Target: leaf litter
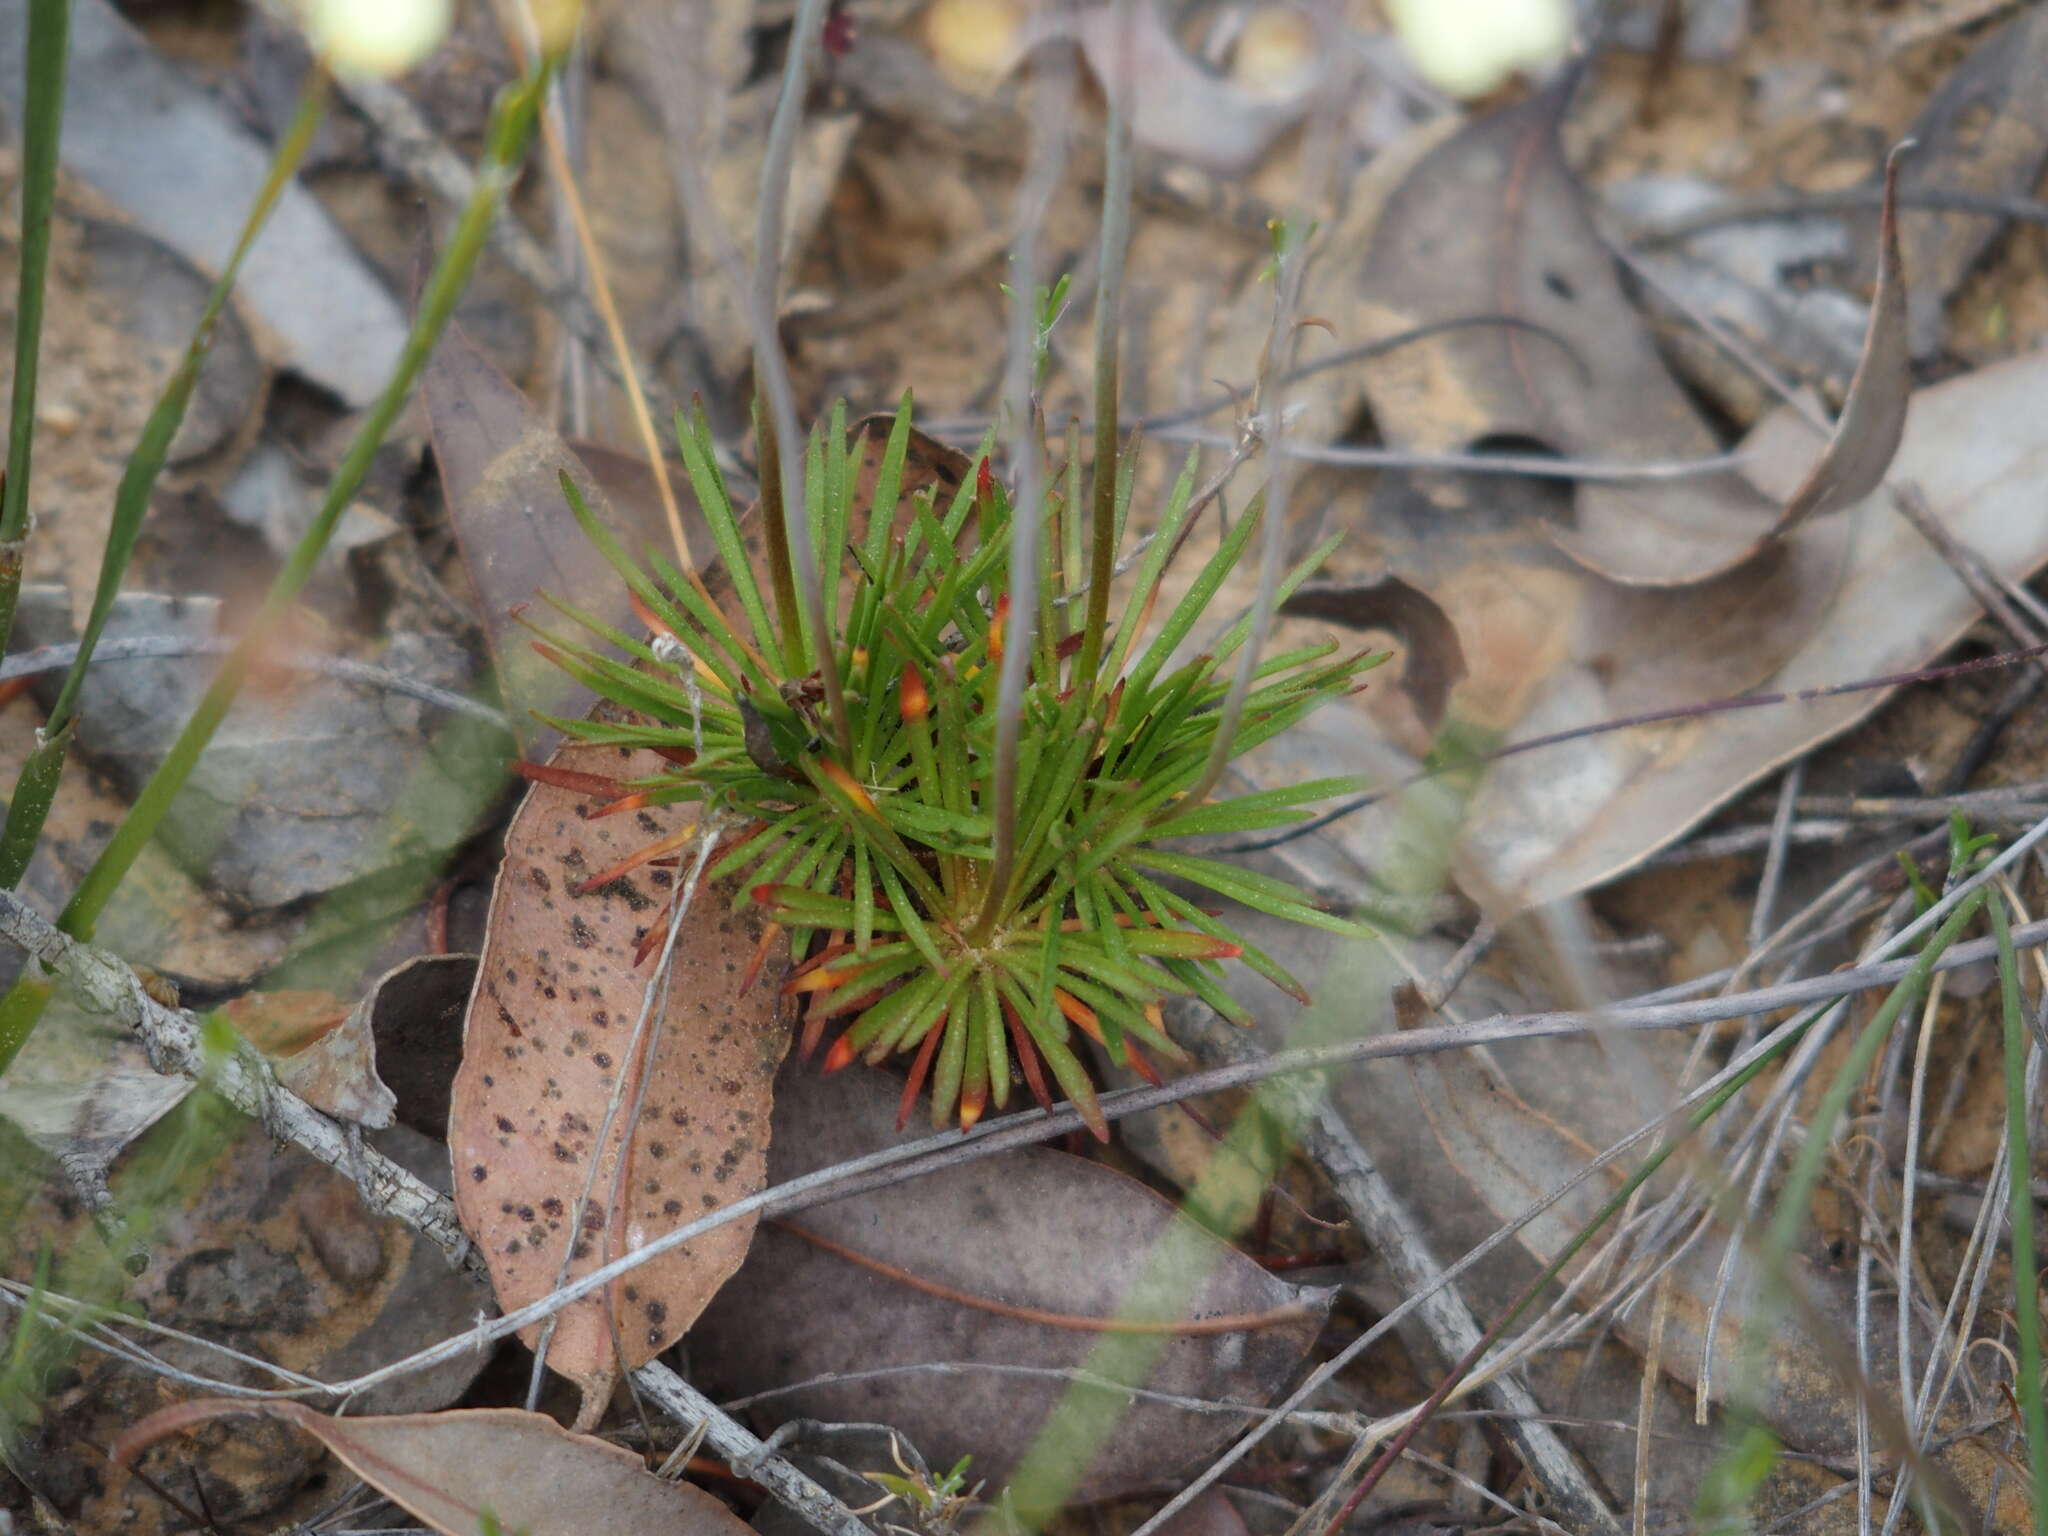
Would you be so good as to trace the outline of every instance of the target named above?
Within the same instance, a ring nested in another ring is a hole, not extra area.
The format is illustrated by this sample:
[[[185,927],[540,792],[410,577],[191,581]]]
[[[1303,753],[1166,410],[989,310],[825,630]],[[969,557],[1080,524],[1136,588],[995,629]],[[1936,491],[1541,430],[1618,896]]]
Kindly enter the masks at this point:
[[[773,1077],[788,1043],[772,983],[743,988],[750,956],[763,940],[758,916],[731,908],[731,891],[706,883],[679,916],[666,971],[644,958],[662,945],[686,870],[631,861],[653,841],[688,850],[692,811],[671,804],[602,815],[585,796],[543,781],[530,790],[508,827],[486,941],[468,1011],[448,1128],[458,1211],[489,1267],[501,1306],[513,1310],[703,1214],[761,1189],[765,1180]],[[683,1335],[747,1252],[752,1216],[721,1227],[565,1309],[550,1334],[548,1363],[584,1389],[583,1423],[596,1422],[620,1373],[652,1359]],[[654,752],[563,746],[546,765],[557,775],[632,782],[662,771]]]
[[[1002,1372],[1004,1366],[1068,1372],[1085,1364],[1098,1333],[1017,1313],[1020,1307],[1080,1320],[1114,1318],[1167,1226],[1187,1221],[1171,1203],[1123,1173],[1065,1152],[1029,1147],[804,1211],[792,1221],[814,1241],[776,1224],[757,1233],[753,1253],[706,1313],[691,1343],[693,1365],[727,1395],[769,1394],[761,1409],[772,1419],[883,1420],[898,1429],[936,1466],[971,1454],[973,1474],[996,1488],[1029,1448],[1068,1382]],[[1254,1406],[1269,1401],[1293,1375],[1321,1332],[1334,1294],[1276,1278],[1219,1238],[1203,1241],[1211,1267],[1185,1315],[1190,1320],[1256,1317],[1255,1327],[1171,1337],[1142,1387],[1174,1396]],[[890,1145],[897,1140],[897,1089],[873,1073],[840,1073],[826,1079],[794,1063],[777,1086],[771,1173],[777,1183]],[[1097,1452],[1075,1496],[1085,1502],[1136,1490],[1191,1465],[1232,1437],[1242,1421],[1139,1398]],[[861,1264],[851,1253],[952,1291],[943,1295]]]
[[[1777,687],[1791,674],[1828,682],[1880,668],[1849,628],[1871,598],[1908,617],[1911,636],[1893,648],[1917,662],[1947,640],[1974,612],[1912,541],[1884,535],[1889,512],[1878,502],[1779,527],[1804,478],[1815,480],[1816,439],[1787,413],[1757,431],[1759,467],[1703,484],[1697,505],[1740,511],[1742,517],[1711,530],[1688,529],[1691,546],[1680,554],[1627,542],[1638,531],[1625,508],[1674,506],[1670,485],[1631,488],[1605,500],[1583,484],[1561,504],[1508,481],[1458,485],[1439,476],[1382,474],[1365,529],[1382,542],[1297,612],[1296,621],[1391,629],[1420,657],[1407,690],[1376,689],[1368,702],[1382,718],[1331,732],[1343,771],[1358,767],[1361,731],[1386,732],[1418,752],[1444,711],[1466,710],[1525,732],[1758,687]],[[1597,881],[1677,831],[1673,814],[1699,814],[1778,754],[1791,756],[1865,707],[1856,701],[1831,701],[1718,754],[1713,740],[1772,711],[1716,721],[1711,732],[1662,727],[1627,734],[1633,753],[1569,746],[1532,756],[1519,783],[1512,762],[1496,772],[1520,797],[1480,806],[1494,833],[1529,834],[1536,818],[1564,808],[1561,836],[1509,848],[1502,887],[1514,901]],[[1523,438],[1588,456],[1681,458],[1711,451],[1714,435],[1693,411],[1707,447],[1683,447],[1691,428],[1668,423],[1621,444],[1594,435],[1564,443],[1546,416],[1503,408],[1464,424],[1486,446],[1527,446]],[[1995,438],[2006,445],[2006,474],[2025,480],[2023,429],[2011,404],[2039,382],[2016,366],[1999,389],[1969,398],[1980,421],[1966,433],[1963,411],[1948,417],[1949,453],[1966,463],[1973,442]],[[1509,374],[1589,364],[1615,400],[1625,377],[1561,323],[1550,326],[1565,347],[1532,332],[1510,353]],[[1544,1155],[1512,1116],[1428,1136],[1492,1136],[1490,1143],[1458,1142],[1461,1164],[1479,1168],[1487,1157],[1522,1178]],[[1893,474],[1942,461],[1941,443],[1915,444],[1920,419],[1963,379],[1921,393]],[[1931,495],[1945,512],[1958,508],[1986,486],[1957,467]],[[1448,632],[1462,641],[1470,675],[1461,678],[1421,653]],[[1990,538],[1987,553],[2015,574],[2026,570],[2033,542]],[[1574,290],[1607,270],[1597,249],[1558,275]],[[1365,859],[1376,850],[1360,822],[1333,834]],[[1442,1096],[1463,1113],[1463,1096],[1501,1090],[1463,1078]],[[2006,522],[2025,522],[2012,487],[1991,488]],[[1395,581],[1421,599],[1403,610],[1374,602]],[[1399,408],[1383,411],[1373,397],[1374,422],[1397,441]],[[427,988],[426,1012],[445,1018],[444,977]],[[1568,1097],[1557,1116],[1569,1146],[1581,1132]],[[1492,846],[1479,837],[1472,868],[1486,877]],[[1900,569],[1896,583],[1884,578],[1872,542]],[[1550,169],[1532,159],[1530,187],[1549,186]],[[566,800],[563,790],[540,785],[528,798]],[[1965,519],[1961,531],[1973,542],[1990,524]],[[1385,1113],[1383,1102],[1362,1100],[1359,1117]],[[1712,564],[1733,552],[1740,562],[1716,575]],[[1602,559],[1632,585],[1598,575]],[[1570,250],[1569,229],[1544,236]],[[1669,752],[1639,747],[1682,737]],[[1646,580],[1677,573],[1677,585]],[[1922,601],[1930,584],[1941,601]]]

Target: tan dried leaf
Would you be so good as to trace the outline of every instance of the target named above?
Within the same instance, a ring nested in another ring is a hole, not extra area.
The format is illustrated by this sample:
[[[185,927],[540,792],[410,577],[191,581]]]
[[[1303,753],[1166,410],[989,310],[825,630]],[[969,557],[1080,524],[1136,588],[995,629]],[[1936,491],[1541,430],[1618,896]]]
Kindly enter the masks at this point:
[[[689,1484],[657,1478],[629,1451],[592,1437],[570,1432],[539,1413],[503,1408],[383,1416],[329,1417],[295,1402],[214,1398],[190,1401],[153,1414],[123,1435],[113,1451],[116,1464],[124,1464],[157,1439],[224,1416],[260,1414],[292,1424],[312,1435],[356,1474],[413,1515],[447,1536],[476,1536],[487,1513],[503,1532],[540,1536],[576,1536],[600,1526],[612,1536],[745,1536],[749,1528],[713,1496]]]
[[[660,805],[601,817],[571,791],[536,783],[509,825],[453,1096],[449,1133],[458,1213],[486,1259],[501,1305],[512,1310],[694,1218],[763,1187],[773,1075],[787,1044],[768,977],[743,994],[739,986],[762,936],[758,920],[731,912],[729,890],[707,884],[697,891],[676,943],[665,1010],[653,1013],[639,1054],[631,1045],[657,971],[657,956],[636,964],[636,949],[666,916],[679,871],[645,864],[589,890],[585,884],[651,843],[683,832],[695,808]],[[620,1368],[613,1327],[630,1369],[652,1358],[682,1335],[745,1255],[754,1223],[748,1217],[649,1263],[605,1291],[564,1309],[550,1345],[548,1364],[585,1388],[584,1420],[601,1412]],[[628,780],[651,777],[665,766],[653,752],[564,746],[549,761],[556,769]],[[609,1134],[598,1140],[612,1104],[620,1105]]]

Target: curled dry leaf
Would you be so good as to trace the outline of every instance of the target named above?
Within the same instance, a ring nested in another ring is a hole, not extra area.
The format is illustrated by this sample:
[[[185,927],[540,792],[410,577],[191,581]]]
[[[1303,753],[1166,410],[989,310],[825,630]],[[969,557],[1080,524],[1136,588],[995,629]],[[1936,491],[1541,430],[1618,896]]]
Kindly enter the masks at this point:
[[[1180,1221],[1172,1206],[1138,1182],[1101,1164],[1046,1149],[1025,1149],[802,1212],[791,1220],[804,1231],[956,1294],[937,1296],[772,1225],[761,1232],[747,1263],[708,1311],[690,1346],[699,1379],[723,1394],[755,1393],[845,1373],[851,1380],[776,1395],[759,1410],[773,1419],[880,1420],[900,1429],[934,1467],[972,1454],[971,1474],[995,1489],[1030,1447],[1067,1383],[976,1366],[1082,1367],[1102,1334],[1016,1315],[1018,1307],[1089,1320],[1114,1318],[1162,1237]],[[1168,1338],[1145,1384],[1154,1391],[1257,1406],[1285,1387],[1321,1330],[1333,1293],[1290,1286],[1221,1241],[1189,1229],[1211,1265],[1187,1318],[1259,1316],[1263,1327]],[[842,1074],[828,1082],[794,1065],[778,1085],[772,1175],[779,1182],[885,1147],[894,1140],[898,1091],[876,1074]],[[1114,1496],[1182,1470],[1231,1438],[1239,1421],[1138,1399],[1099,1449],[1074,1497],[1084,1500]],[[951,1368],[888,1374],[887,1367],[942,1363]],[[962,1295],[987,1300],[1008,1313],[965,1302]]]
[[[1434,140],[1369,177],[1363,212],[1347,224],[1339,248],[1362,248],[1360,290],[1367,329],[1381,335],[1455,314],[1480,295],[1534,326],[1463,329],[1384,358],[1366,375],[1365,390],[1376,422],[1395,445],[1433,451],[1506,441],[1592,459],[1653,461],[1711,456],[1719,446],[1661,359],[1620,284],[1557,144],[1556,119],[1564,98],[1555,90]],[[1895,216],[1887,204],[1877,287],[1862,357],[1835,434],[1806,484],[1776,510],[1734,473],[1659,483],[1585,484],[1544,522],[1546,534],[1573,562],[1616,583],[1660,588],[1692,585],[1732,573],[1793,532],[1807,519],[1854,503],[1880,482],[1898,439],[1910,386],[1905,304]],[[1895,193],[1896,155],[1885,185]]]
[[[309,990],[252,992],[223,1005],[220,1011],[236,1032],[268,1057],[279,1083],[322,1112],[375,1130],[391,1125],[396,1098],[379,1076],[367,1000],[354,1008],[331,993]]]
[[[364,1481],[445,1536],[476,1536],[488,1515],[507,1536],[580,1536],[599,1525],[615,1536],[742,1536],[750,1529],[714,1497],[689,1484],[659,1479],[631,1452],[590,1436],[572,1433],[541,1414],[514,1409],[469,1409],[389,1416],[329,1417],[295,1402],[212,1398],[189,1401],[153,1414],[124,1434],[114,1447],[113,1460],[123,1466],[162,1437],[223,1417],[260,1415],[292,1424],[313,1436]]]
[[[510,1311],[690,1220],[763,1187],[773,1074],[787,1044],[767,979],[742,994],[741,981],[762,938],[759,921],[731,912],[729,890],[703,885],[682,921],[667,990],[636,1055],[634,1035],[659,976],[658,957],[635,959],[650,930],[658,951],[679,871],[644,863],[589,887],[650,843],[684,832],[695,809],[662,805],[597,816],[579,793],[538,782],[510,822],[464,1038],[448,1127],[458,1213],[487,1263],[501,1304]],[[652,1358],[682,1335],[746,1254],[753,1221],[744,1218],[643,1266],[607,1290],[564,1309],[550,1345],[548,1364],[583,1387],[586,1422],[602,1410],[620,1368],[615,1336],[630,1369]],[[664,766],[654,753],[565,746],[549,760],[552,771],[627,780],[652,776]],[[619,1107],[601,1142],[609,1106]]]
[[[2027,6],[1978,34],[1973,46],[1916,114],[1907,135],[1922,146],[1900,175],[1907,193],[1924,188],[1991,199],[2030,197],[2048,166],[2048,98],[2038,87],[2048,68],[2048,12]],[[1921,207],[1901,237],[1909,279],[1910,337],[1913,357],[1924,359],[1939,354],[1947,335],[1945,304],[2009,226],[2007,219],[1971,212]],[[1861,247],[1870,248],[1868,216],[1863,217]],[[1863,259],[1858,268],[1867,279],[1876,262]]]
[[[1670,374],[1622,289],[1556,141],[1564,85],[1450,131],[1421,131],[1365,173],[1354,214],[1333,234],[1332,249],[1355,261],[1356,328],[1340,319],[1346,342],[1368,341],[1485,307],[1536,326],[1474,327],[1427,339],[1378,359],[1362,378],[1373,419],[1393,446],[1440,452],[1499,442],[1600,460],[1652,461],[1712,456],[1720,445]],[[1658,484],[1584,484],[1547,531],[1572,558],[1614,579],[1664,586],[1700,581],[1741,561],[1770,529],[1774,510],[1732,473]]]
[[[1896,212],[1897,185],[1901,158],[1914,146],[1909,140],[1894,147],[1887,159],[1879,237],[1879,272],[1862,354],[1834,431],[1820,458],[1786,503],[1769,537],[1778,538],[1806,518],[1840,510],[1865,498],[1883,482],[1902,435],[1911,388],[1906,284],[1902,270]]]
[[[357,1008],[367,1015],[381,1079],[390,1086],[397,1121],[437,1140],[446,1143],[450,1102],[461,1055],[463,1022],[478,965],[477,955],[417,955],[379,978]]]

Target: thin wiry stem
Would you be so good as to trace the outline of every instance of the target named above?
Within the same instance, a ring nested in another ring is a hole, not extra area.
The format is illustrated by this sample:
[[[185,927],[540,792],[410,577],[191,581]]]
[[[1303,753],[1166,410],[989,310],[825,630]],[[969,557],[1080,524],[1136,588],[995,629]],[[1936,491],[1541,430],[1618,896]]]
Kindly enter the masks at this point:
[[[993,929],[1014,866],[1023,697],[1032,656],[1038,608],[1038,546],[1043,520],[1043,470],[1033,379],[1038,320],[1039,234],[1066,158],[1066,127],[1074,90],[1073,56],[1063,49],[1039,78],[1028,163],[1019,189],[1012,256],[1004,399],[1010,419],[1010,456],[1014,480],[1009,562],[1010,634],[999,674],[993,788],[994,839],[988,884],[975,930],[984,940]]]
[[[791,384],[777,329],[782,251],[788,193],[812,58],[818,47],[828,0],[798,0],[787,52],[782,87],[772,119],[762,166],[756,235],[755,272],[748,318],[754,333],[756,382],[775,441],[774,463],[761,464],[764,485],[771,475],[778,478],[789,557],[804,613],[811,629],[829,720],[843,762],[852,762],[851,731],[836,651],[829,628],[804,494],[804,453]],[[797,615],[783,614],[782,622],[795,627]]]
[[[1294,225],[1279,234],[1273,320],[1262,354],[1258,406],[1264,416],[1273,453],[1265,495],[1258,588],[1251,632],[1240,650],[1232,683],[1223,701],[1208,763],[1186,797],[1188,804],[1200,804],[1212,792],[1233,756],[1235,740],[1274,616],[1293,478],[1293,460],[1278,451],[1284,438],[1287,411],[1272,382],[1291,373],[1299,333],[1296,325],[1307,270],[1308,210],[1324,205],[1335,164],[1338,130],[1334,113],[1321,113],[1311,129],[1303,154],[1303,191]]]

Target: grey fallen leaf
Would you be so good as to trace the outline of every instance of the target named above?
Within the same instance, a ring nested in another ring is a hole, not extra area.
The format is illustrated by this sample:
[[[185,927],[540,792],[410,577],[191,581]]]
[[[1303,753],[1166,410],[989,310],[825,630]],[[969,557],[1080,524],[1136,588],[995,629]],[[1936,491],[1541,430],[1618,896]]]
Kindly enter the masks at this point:
[[[1144,1273],[1147,1258],[1169,1234],[1190,1239],[1210,1265],[1183,1316],[1283,1312],[1266,1326],[1218,1335],[1169,1337],[1145,1384],[1155,1391],[1246,1404],[1262,1404],[1283,1388],[1320,1332],[1333,1292],[1293,1286],[1177,1216],[1172,1206],[1148,1188],[1101,1164],[1047,1149],[1029,1148],[801,1212],[794,1226],[962,1292],[1069,1315],[1112,1317]],[[903,1431],[935,1467],[972,1454],[971,1475],[996,1488],[1029,1449],[1065,1383],[974,1369],[976,1363],[1064,1369],[1083,1367],[1103,1335],[995,1313],[911,1288],[765,1223],[744,1263],[688,1335],[694,1369],[709,1388],[735,1395],[893,1365],[959,1362],[955,1372],[897,1373],[777,1395],[761,1408],[774,1419],[881,1420]],[[892,1144],[900,1086],[872,1070],[823,1077],[814,1066],[792,1062],[777,1081],[769,1169],[774,1183]],[[1114,1496],[1182,1470],[1232,1437],[1238,1421],[1142,1400],[1132,1405],[1094,1455],[1073,1496],[1084,1501]]]
[[[180,862],[242,905],[268,909],[336,888],[404,860],[431,855],[462,840],[480,803],[502,780],[501,760],[489,753],[438,753],[415,702],[336,680],[295,675],[286,692],[254,683],[232,709],[167,823],[162,840]],[[189,716],[219,664],[210,657],[115,662],[93,668],[82,691],[78,745],[131,795],[149,777]],[[217,631],[219,600],[127,592],[115,602],[106,638],[147,635],[210,637]],[[61,591],[36,585],[23,590],[18,622],[25,645],[51,644],[74,638]],[[444,646],[426,680],[459,689],[467,682],[467,662]],[[54,673],[38,679],[37,689],[53,689],[60,679]]]
[[[164,58],[105,0],[72,0],[70,60],[61,146],[64,167],[88,181],[146,231],[211,273],[223,265],[267,174],[270,151],[229,116],[205,89]],[[365,405],[381,390],[402,349],[407,326],[396,302],[304,187],[288,185],[241,273],[236,300],[280,349],[276,361],[333,391],[353,407]],[[0,0],[0,106],[18,123],[23,105],[26,0]]]

